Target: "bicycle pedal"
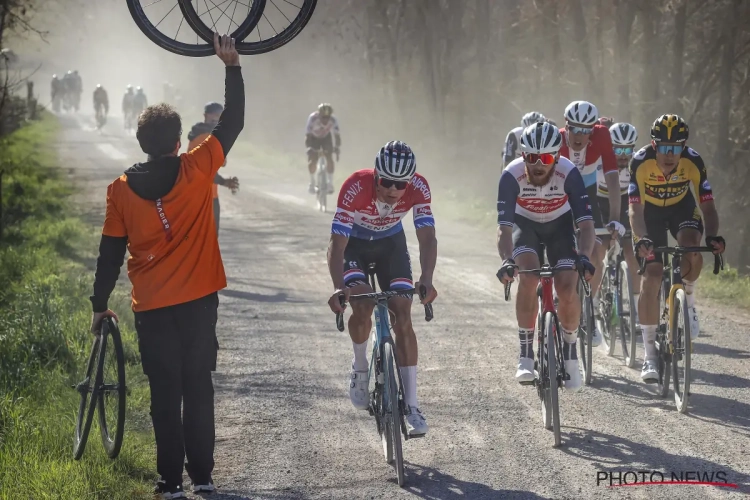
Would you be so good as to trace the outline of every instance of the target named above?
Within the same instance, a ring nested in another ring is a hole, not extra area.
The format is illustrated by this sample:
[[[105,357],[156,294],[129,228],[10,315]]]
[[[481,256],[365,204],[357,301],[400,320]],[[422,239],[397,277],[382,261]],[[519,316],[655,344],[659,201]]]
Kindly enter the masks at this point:
[[[647,380],[643,380],[643,382],[647,384],[652,385],[658,384],[658,379],[649,379]]]

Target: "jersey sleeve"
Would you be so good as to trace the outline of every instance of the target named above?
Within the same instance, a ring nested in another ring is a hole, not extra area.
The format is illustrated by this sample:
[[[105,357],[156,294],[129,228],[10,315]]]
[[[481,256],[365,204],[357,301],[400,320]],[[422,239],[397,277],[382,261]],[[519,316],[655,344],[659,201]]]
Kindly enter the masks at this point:
[[[206,139],[201,142],[198,146],[186,153],[181,155],[182,162],[189,168],[197,169],[209,179],[213,180],[215,175],[223,164],[225,160],[224,151],[222,146],[218,139],[213,135],[209,135]]]
[[[127,232],[123,217],[118,205],[116,184],[118,180],[108,186],[107,191],[105,215],[104,225],[101,233],[106,236],[119,237],[127,237]]]
[[[312,134],[312,126],[314,121],[315,113],[313,113],[309,115],[306,126],[306,135]]]
[[[564,190],[568,196],[568,201],[570,205],[576,224],[588,220],[593,220],[591,205],[592,201],[589,198],[582,176],[577,168],[572,168],[564,182]]]
[[[699,153],[691,148],[687,148],[687,153],[688,157],[696,167],[695,172],[692,173],[691,177],[691,181],[693,185],[694,191],[696,193],[700,203],[713,200],[713,196],[712,189],[707,178],[707,170],[703,160]]]
[[[604,175],[614,172],[619,175],[619,169],[618,169],[616,156],[614,152],[610,134],[608,129],[603,126],[601,128],[597,127],[597,130],[599,134],[600,153],[602,161],[602,170]]]
[[[331,116],[331,118],[333,122],[333,128],[332,130],[335,135],[340,135],[340,128],[338,120],[335,117]]]
[[[352,229],[356,212],[361,202],[362,184],[362,180],[353,173],[343,184],[339,194],[336,211],[333,218],[331,233],[341,235],[348,238],[351,234]]]
[[[413,180],[413,185],[415,189],[415,201],[412,208],[413,214],[413,221],[416,230],[424,227],[435,227],[434,217],[431,210],[431,192],[427,181],[422,177],[418,177]]]
[[[644,183],[639,178],[640,174],[638,170],[640,165],[642,165],[646,157],[646,149],[645,147],[634,154],[629,163],[630,182],[628,188],[629,204],[641,204],[642,202],[641,197],[645,187]]]
[[[515,159],[516,151],[518,147],[517,137],[512,129],[506,137],[503,153],[504,164],[506,165]]]
[[[520,192],[520,186],[514,175],[506,169],[501,175],[499,183],[497,205],[498,219],[498,225],[503,226],[513,226],[517,199]]]

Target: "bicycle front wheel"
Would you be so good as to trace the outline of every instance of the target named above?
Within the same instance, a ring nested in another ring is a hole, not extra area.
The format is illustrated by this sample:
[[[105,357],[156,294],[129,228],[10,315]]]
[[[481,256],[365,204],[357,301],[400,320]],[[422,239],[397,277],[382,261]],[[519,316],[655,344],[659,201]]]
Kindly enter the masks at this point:
[[[106,330],[102,337],[101,355],[103,360],[102,384],[100,388],[100,396],[98,400],[98,415],[102,441],[108,456],[113,459],[118,456],[123,442],[126,404],[126,387],[124,353],[119,329],[113,319],[108,318],[104,326]]]
[[[554,436],[554,446],[558,448],[561,444],[560,420],[559,409],[559,375],[557,371],[556,337],[563,334],[558,328],[556,317],[551,312],[545,314],[544,326],[547,361],[548,368],[549,398],[551,408],[552,424]]]
[[[396,367],[395,357],[393,351],[393,344],[389,342],[384,344],[385,364],[385,373],[387,382],[388,404],[388,426],[391,434],[391,438],[393,455],[393,464],[396,471],[399,486],[403,486],[405,479],[401,433],[401,406],[399,398],[399,388],[397,384]]]
[[[131,16],[138,27],[150,40],[160,47],[168,51],[179,55],[191,57],[205,57],[215,54],[213,44],[207,44],[190,28],[178,4],[178,0],[157,1],[151,0],[126,0]]]
[[[633,286],[627,262],[621,261],[618,271],[620,275],[618,280],[620,285],[617,292],[619,297],[619,311],[617,311],[619,318],[619,325],[621,344],[623,355],[625,365],[632,369],[635,365],[637,341],[637,336],[636,313],[638,305],[635,301],[633,293]]]
[[[263,16],[266,5],[266,0],[251,0],[251,6],[246,1],[234,0],[225,0],[218,4],[211,0],[179,0],[179,6],[188,24],[197,35],[208,44],[213,45],[214,31],[222,34],[229,33],[236,43],[245,39],[255,28]]]
[[[602,336],[602,340],[608,356],[613,356],[615,347],[618,325],[618,317],[616,313],[617,296],[614,288],[615,284],[611,278],[611,263],[604,270],[603,278],[599,293],[600,297],[600,301],[599,314],[600,320],[594,322],[599,323]]]
[[[680,413],[687,413],[688,407],[691,372],[691,362],[692,346],[690,326],[690,315],[684,289],[677,289],[672,306],[674,312],[671,324],[673,345],[672,370],[674,394],[676,406]]]
[[[328,188],[327,183],[327,163],[325,157],[322,154],[318,161],[317,178],[318,189],[317,196],[319,210],[323,212],[327,212],[327,192]]]
[[[592,381],[592,339],[594,328],[593,300],[591,296],[586,296],[582,284],[579,282],[579,296],[581,300],[581,310],[580,323],[578,335],[579,339],[578,344],[580,348],[580,361],[583,368],[585,385],[590,385]]]
[[[99,395],[98,390],[101,375],[99,367],[100,363],[101,343],[101,337],[97,336],[94,340],[86,367],[83,381],[79,382],[74,388],[78,391],[80,396],[79,407],[77,415],[74,439],[74,459],[79,461],[83,454],[89,434],[95,410],[97,406],[96,402]]]

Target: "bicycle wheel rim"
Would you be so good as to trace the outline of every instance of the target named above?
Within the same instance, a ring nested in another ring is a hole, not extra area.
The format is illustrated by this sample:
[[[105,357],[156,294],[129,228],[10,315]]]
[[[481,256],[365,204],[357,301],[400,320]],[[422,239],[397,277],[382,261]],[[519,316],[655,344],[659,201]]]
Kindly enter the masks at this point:
[[[542,422],[545,429],[552,430],[552,419],[550,399],[548,369],[547,346],[544,335],[546,331],[543,322],[543,318],[540,313],[537,319],[537,337],[538,346],[535,364],[538,369],[536,371],[536,386],[541,405],[541,410]]]
[[[613,318],[617,318],[613,313],[614,299],[616,292],[613,288],[614,284],[610,278],[610,270],[609,265],[604,270],[603,280],[599,290],[600,300],[599,315],[601,319],[599,322],[601,326],[602,341],[608,356],[612,356],[614,353],[615,340],[617,327],[612,325]]]
[[[558,389],[559,385],[557,369],[557,360],[555,343],[556,335],[562,334],[558,328],[555,316],[551,313],[547,313],[545,320],[545,336],[547,347],[547,363],[549,368],[550,398],[553,431],[554,435],[554,446],[558,448],[561,444]]]
[[[94,340],[88,362],[84,379],[78,386],[80,396],[79,409],[76,422],[74,441],[74,459],[79,460],[82,456],[86,446],[97,405],[98,391],[98,381],[102,339],[98,335]]]
[[[690,317],[684,289],[676,290],[674,303],[675,309],[673,328],[674,355],[672,362],[672,372],[675,403],[680,413],[687,413],[688,408],[690,384],[691,354],[690,323]]]
[[[582,284],[579,284],[579,292],[581,299],[581,317],[580,322],[581,328],[579,331],[579,342],[581,357],[580,361],[584,372],[584,381],[585,385],[591,385],[592,349],[592,341],[594,320],[593,315],[593,304],[592,297],[585,295]],[[580,335],[582,331],[583,336]]]
[[[213,45],[214,29],[216,25],[210,27],[205,24],[196,10],[192,2],[200,0],[178,0],[179,7],[189,25],[199,37],[209,44]],[[253,4],[243,22],[238,25],[236,30],[229,35],[235,39],[236,45],[243,40],[253,31],[260,20],[263,16],[266,4],[266,0],[251,0]],[[212,2],[215,9],[222,9],[213,2]],[[226,11],[222,11],[221,18]],[[222,2],[220,5],[227,2]]]
[[[392,350],[394,346],[390,343],[385,343],[385,361],[388,372],[389,390],[389,424],[392,435],[393,455],[394,467],[396,471],[399,486],[403,486],[405,478],[404,473],[403,454],[401,434],[401,409],[399,401],[399,389],[396,380],[396,376],[395,372],[396,368],[395,357]]]
[[[104,355],[104,367],[114,357],[114,365],[116,376],[116,387],[108,389],[112,381],[103,378],[104,387],[100,392],[100,396],[98,400],[99,412],[99,420],[102,442],[108,456],[113,459],[118,456],[123,442],[126,405],[126,389],[124,355],[120,333],[112,319],[108,320],[109,330],[103,349]],[[111,400],[116,406],[109,411],[108,404]],[[111,349],[106,348],[111,345]],[[114,421],[109,420],[113,417]]]
[[[140,0],[126,0],[132,18],[142,33],[154,43],[163,49],[176,54],[189,57],[206,57],[215,54],[213,44],[198,45],[190,44],[172,39],[165,35],[155,26],[151,22],[143,10]]]
[[[286,28],[269,39],[256,41],[248,42],[246,37],[243,41],[236,44],[236,48],[239,54],[244,55],[255,55],[265,53],[279,48],[288,43],[298,35],[305,27],[313,15],[318,0],[303,0],[302,6],[296,17],[290,23]],[[275,6],[275,0],[270,0],[271,4]],[[265,10],[262,16],[267,19]],[[260,24],[255,29],[260,31]]]
[[[635,321],[635,311],[638,306],[635,302],[632,290],[632,281],[627,262],[621,261],[619,268],[620,277],[619,281],[620,285],[619,291],[620,297],[620,313],[619,325],[621,345],[625,365],[632,369],[635,366],[637,333]],[[625,307],[625,300],[627,300],[627,307]]]

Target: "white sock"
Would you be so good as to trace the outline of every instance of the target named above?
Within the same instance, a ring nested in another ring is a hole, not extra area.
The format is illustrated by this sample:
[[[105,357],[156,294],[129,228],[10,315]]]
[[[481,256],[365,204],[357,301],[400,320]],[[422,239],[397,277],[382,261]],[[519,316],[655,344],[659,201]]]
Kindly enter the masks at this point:
[[[656,335],[657,325],[642,325],[642,333],[645,352],[645,359],[655,360],[658,357],[655,345],[655,341]]]
[[[695,281],[682,280],[686,294],[686,298],[687,304],[690,308],[694,307],[694,297]]]
[[[315,174],[311,173],[310,176],[310,180],[311,184],[315,185]]]
[[[400,367],[399,369],[403,385],[403,389],[405,402],[408,406],[418,407],[417,394],[417,366],[408,366],[404,367]]]
[[[352,342],[354,354],[352,365],[355,371],[366,371],[369,367],[367,359],[367,340],[363,343],[359,344]]]

